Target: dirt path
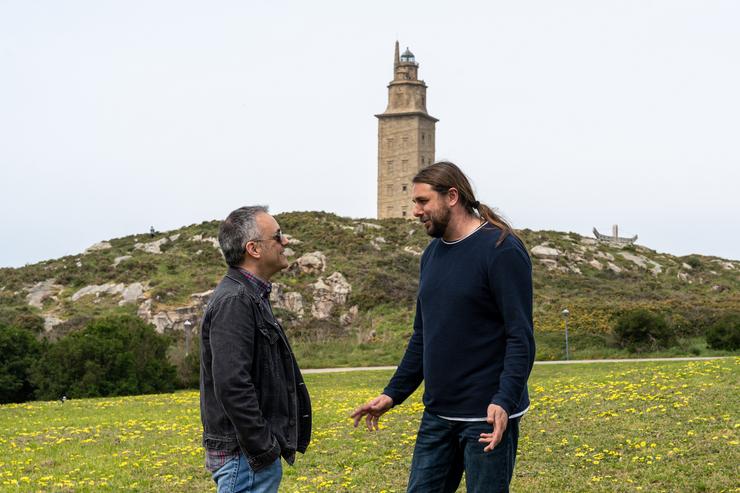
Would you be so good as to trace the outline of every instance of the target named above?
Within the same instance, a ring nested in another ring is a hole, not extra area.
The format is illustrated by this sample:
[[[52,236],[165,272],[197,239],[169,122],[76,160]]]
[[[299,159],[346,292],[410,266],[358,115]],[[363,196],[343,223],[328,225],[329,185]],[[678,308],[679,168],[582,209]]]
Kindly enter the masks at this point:
[[[678,361],[696,361],[721,359],[725,357],[677,357],[673,358],[645,358],[623,359],[607,359],[585,360],[567,360],[545,361],[536,361],[535,365],[577,364],[612,363],[641,362]],[[303,374],[318,373],[329,373],[359,371],[386,370],[394,370],[397,366],[377,366],[373,367],[358,367],[336,368],[309,369],[301,370]]]

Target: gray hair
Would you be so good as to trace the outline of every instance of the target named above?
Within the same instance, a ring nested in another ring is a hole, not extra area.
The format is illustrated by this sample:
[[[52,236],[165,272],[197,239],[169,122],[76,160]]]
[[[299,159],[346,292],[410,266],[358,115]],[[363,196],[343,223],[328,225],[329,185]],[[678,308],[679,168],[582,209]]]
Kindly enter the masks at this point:
[[[247,206],[232,211],[220,226],[218,240],[226,262],[229,266],[236,267],[242,263],[245,253],[245,246],[248,241],[259,238],[261,233],[255,219],[258,213],[268,213],[268,206]]]

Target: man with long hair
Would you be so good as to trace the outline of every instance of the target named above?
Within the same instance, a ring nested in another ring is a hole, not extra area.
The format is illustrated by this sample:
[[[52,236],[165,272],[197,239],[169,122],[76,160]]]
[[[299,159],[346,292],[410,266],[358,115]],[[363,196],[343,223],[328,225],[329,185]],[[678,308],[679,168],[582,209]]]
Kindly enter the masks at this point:
[[[433,239],[421,257],[420,279],[413,333],[400,365],[381,395],[359,407],[352,414],[356,427],[364,417],[368,430],[377,430],[379,417],[393,407],[400,404],[424,382],[424,412],[417,437],[407,492],[455,492],[465,471],[468,492],[491,492],[508,491],[514,468],[518,438],[519,420],[529,407],[527,381],[534,362],[535,346],[533,333],[531,261],[524,245],[509,225],[490,208],[476,200],[469,180],[457,166],[449,162],[438,162],[421,170],[413,179],[413,212]]]

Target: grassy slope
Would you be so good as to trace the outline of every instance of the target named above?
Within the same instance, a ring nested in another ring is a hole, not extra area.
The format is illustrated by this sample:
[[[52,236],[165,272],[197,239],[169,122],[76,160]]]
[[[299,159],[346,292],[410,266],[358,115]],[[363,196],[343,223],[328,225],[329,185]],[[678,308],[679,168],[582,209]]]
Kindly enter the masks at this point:
[[[721,312],[740,310],[740,263],[735,262],[735,270],[723,269],[716,258],[695,256],[679,258],[637,246],[622,251],[605,245],[596,246],[594,251],[585,251],[579,234],[522,230],[521,236],[530,248],[545,242],[565,253],[558,261],[559,267],[577,266],[583,274],[548,270],[538,261],[534,260],[535,324],[540,346],[537,356],[545,360],[563,357],[561,308],[568,307],[572,314],[569,324],[576,357],[622,356],[626,354],[609,346],[610,316],[623,308],[640,305],[666,312],[681,332],[682,344],[677,350],[679,354],[709,354],[700,336],[704,326]],[[349,328],[341,327],[336,318],[317,322],[308,316],[300,321],[287,312],[280,312],[305,366],[317,366],[395,362],[410,333],[418,271],[418,257],[403,250],[407,247],[421,251],[429,241],[419,224],[403,220],[355,220],[321,212],[297,212],[277,215],[283,230],[302,242],[291,245],[297,256],[317,250],[325,253],[329,263],[323,277],[340,270],[353,287],[348,304],[360,306],[360,318]],[[155,240],[179,234],[179,239],[163,244],[161,256],[134,249],[134,243],[153,241],[147,234],[110,240],[111,249],[51,260],[17,269],[0,269],[0,321],[26,316],[52,315],[67,321],[55,329],[59,336],[84,325],[89,319],[110,312],[136,312],[136,305],[117,306],[118,296],[85,297],[74,303],[69,297],[82,287],[93,284],[147,282],[155,311],[173,308],[189,303],[191,294],[211,289],[223,273],[223,263],[218,252],[210,243],[193,240],[193,236],[216,237],[218,221],[188,226],[156,236]],[[26,306],[25,288],[51,278],[64,287],[55,299],[45,300],[43,312]],[[275,280],[302,294],[308,308],[313,294],[309,286],[319,275],[282,273]],[[663,270],[658,276],[622,257],[619,252],[642,255],[661,264]],[[605,263],[604,256],[612,256],[621,273],[594,269],[587,262],[596,258]],[[132,258],[113,268],[115,257],[131,254]],[[378,251],[370,242],[379,236],[383,238]],[[687,261],[695,267],[689,270],[681,265]],[[368,227],[367,223],[378,224],[380,229]],[[685,274],[690,283],[677,278]]]
[[[740,357],[718,361],[694,362],[625,363],[536,366],[529,383],[533,404],[522,423],[514,491],[662,492],[733,491],[737,488],[740,396],[735,390],[740,382]],[[0,489],[16,491],[114,491],[118,490],[204,492],[214,489],[202,466],[197,391],[171,394],[105,399],[72,400],[65,403],[45,402],[0,406]],[[307,375],[307,382],[314,402],[314,431],[312,444],[306,456],[299,456],[295,467],[286,467],[282,491],[312,492],[316,491],[403,492],[421,410],[420,392],[384,417],[382,431],[373,434],[351,427],[348,414],[356,405],[377,394],[389,377],[389,372],[373,371],[338,374]]]

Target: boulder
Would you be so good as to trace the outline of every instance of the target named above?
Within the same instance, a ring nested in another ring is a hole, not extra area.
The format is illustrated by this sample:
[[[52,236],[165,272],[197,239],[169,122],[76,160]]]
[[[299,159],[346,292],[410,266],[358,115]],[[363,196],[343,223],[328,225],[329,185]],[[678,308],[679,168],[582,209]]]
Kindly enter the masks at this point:
[[[34,284],[33,286],[27,289],[28,293],[26,297],[26,300],[29,305],[41,309],[43,306],[43,301],[48,298],[55,296],[64,286],[54,284],[56,279],[47,279],[47,280]]]
[[[421,256],[422,252],[421,250],[415,247],[411,246],[405,246],[403,249],[404,252],[409,253],[415,256]]]
[[[615,259],[613,255],[607,252],[603,252],[599,251],[595,253],[596,258],[597,257],[602,258],[610,261],[614,261]]]
[[[113,263],[113,267],[117,267],[120,263],[130,259],[133,257],[130,255],[124,255],[115,258]]]
[[[190,322],[190,331],[197,331],[203,314],[204,307],[213,291],[210,290],[205,292],[191,295],[192,303],[184,306],[153,313],[152,306],[152,301],[149,299],[145,300],[139,307],[137,315],[148,323],[152,323],[158,333],[163,333],[167,331],[185,331],[187,326],[185,322]]]
[[[295,314],[300,318],[302,318],[304,311],[302,294],[295,292],[287,291],[286,286],[280,283],[273,283],[270,295],[270,301],[273,307],[283,309]]]
[[[339,320],[340,324],[345,327],[351,325],[357,318],[359,313],[359,309],[358,305],[353,305],[348,311],[339,316]]]
[[[607,266],[609,269],[610,270],[615,273],[618,274],[622,272],[622,268],[618,267],[618,266],[611,262],[607,262]]]
[[[335,272],[325,280],[321,277],[314,283],[310,285],[313,291],[313,302],[311,306],[311,313],[314,318],[319,319],[325,319],[329,318],[334,307],[344,305],[351,290],[351,286],[340,272]]]
[[[590,266],[600,271],[604,268],[603,264],[597,260],[596,259],[592,259],[589,263]]]
[[[291,266],[291,271],[301,273],[311,274],[314,273],[322,273],[326,268],[326,257],[321,251],[307,253],[297,259]]]
[[[44,317],[44,332],[48,332],[52,331],[55,326],[62,324],[65,321],[52,315],[48,315]]]
[[[127,304],[136,302],[143,297],[145,289],[145,285],[139,282],[135,282],[125,287],[121,295],[122,299],[118,304],[121,306]]]
[[[91,252],[104,250],[112,248],[112,246],[109,242],[105,241],[101,241],[103,242],[96,243],[89,247],[84,251],[84,255]]]
[[[662,271],[662,266],[656,262],[645,257],[641,255],[635,255],[631,253],[627,252],[619,252],[619,255],[628,260],[631,261],[640,267],[650,270],[654,275],[659,275]]]
[[[161,246],[168,242],[168,238],[161,238],[161,239],[146,243],[135,243],[134,248],[143,251],[147,253],[157,254],[161,254]]]
[[[126,286],[122,283],[115,284],[113,283],[107,283],[100,285],[91,285],[83,287],[71,296],[71,299],[74,303],[84,296],[95,295],[97,299],[102,294],[114,295],[121,294],[124,290]]]
[[[561,254],[561,252],[554,248],[543,245],[539,245],[532,248],[531,252],[534,257],[541,259],[545,259],[556,260]]]
[[[217,238],[213,237],[203,237],[203,235],[199,234],[198,235],[194,235],[191,239],[191,241],[196,241],[209,243],[215,248],[220,249],[220,245]]]
[[[556,270],[558,267],[557,261],[556,260],[548,259],[539,259],[539,262],[546,267],[548,271]]]

